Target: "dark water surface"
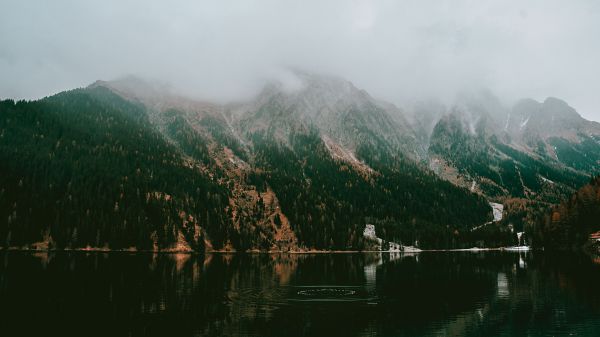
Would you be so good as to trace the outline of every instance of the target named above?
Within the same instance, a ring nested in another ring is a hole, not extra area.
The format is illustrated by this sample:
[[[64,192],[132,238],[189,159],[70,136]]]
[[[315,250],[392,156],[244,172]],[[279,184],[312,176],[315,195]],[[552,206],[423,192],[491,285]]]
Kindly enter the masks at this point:
[[[0,252],[0,336],[321,336],[600,336],[600,266],[583,256],[550,254],[541,252],[518,253],[498,252],[429,252],[416,255],[364,254],[274,255],[263,254],[209,255],[205,258],[183,254],[73,253],[46,253]]]

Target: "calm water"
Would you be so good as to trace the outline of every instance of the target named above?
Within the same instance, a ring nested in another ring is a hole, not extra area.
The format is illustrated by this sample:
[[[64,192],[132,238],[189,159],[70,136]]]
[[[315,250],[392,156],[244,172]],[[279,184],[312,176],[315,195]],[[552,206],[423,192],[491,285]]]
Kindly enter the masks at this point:
[[[0,336],[319,336],[600,336],[600,267],[583,256],[551,255],[542,252],[508,253],[433,252],[410,256],[384,254],[254,255],[209,255],[204,259],[197,256],[112,253],[62,253],[38,254],[18,252],[0,252]]]

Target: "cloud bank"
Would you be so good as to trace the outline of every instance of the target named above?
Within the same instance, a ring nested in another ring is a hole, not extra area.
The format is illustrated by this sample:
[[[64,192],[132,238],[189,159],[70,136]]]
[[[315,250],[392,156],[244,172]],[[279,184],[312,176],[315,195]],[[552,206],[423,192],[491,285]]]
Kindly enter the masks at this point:
[[[366,1],[269,0],[193,1],[91,0],[87,1],[59,0],[42,2],[30,0],[3,0],[0,7],[0,98],[38,98],[67,89],[86,85],[98,79],[107,80],[129,74],[133,74],[168,82],[183,93],[197,98],[222,101],[246,98],[256,93],[266,80],[286,76],[285,69],[292,67],[345,77],[377,97],[400,104],[408,100],[430,97],[449,100],[461,90],[486,87],[508,101],[526,97],[542,100],[549,95],[563,98],[588,119],[600,120],[600,2],[592,0],[570,1],[555,0],[505,1],[450,0]]]

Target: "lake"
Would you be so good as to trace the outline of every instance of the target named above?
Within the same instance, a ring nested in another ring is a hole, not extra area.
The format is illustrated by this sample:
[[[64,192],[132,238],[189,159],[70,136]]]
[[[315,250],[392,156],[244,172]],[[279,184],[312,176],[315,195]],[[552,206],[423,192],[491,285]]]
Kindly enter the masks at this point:
[[[57,252],[52,253],[0,252],[0,336],[337,336],[600,336],[600,267],[585,256],[529,252],[488,252],[425,252],[415,255],[383,253],[311,254],[210,254],[205,257],[183,254]]]

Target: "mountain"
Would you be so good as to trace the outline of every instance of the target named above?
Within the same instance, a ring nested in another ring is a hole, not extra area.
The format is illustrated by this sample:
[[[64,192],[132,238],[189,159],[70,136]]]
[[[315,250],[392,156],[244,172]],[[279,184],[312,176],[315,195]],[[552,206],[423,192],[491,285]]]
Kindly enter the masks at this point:
[[[239,129],[244,130],[246,135],[260,133],[284,143],[288,140],[291,133],[298,131],[305,131],[314,127],[326,142],[354,153],[359,147],[365,145],[385,144],[392,151],[402,153],[410,157],[418,156],[416,137],[412,128],[394,105],[374,99],[366,92],[357,88],[350,82],[336,77],[315,75],[298,72],[299,87],[292,90],[286,88],[280,83],[272,83],[266,86],[254,101],[248,104],[229,108],[227,113]]]
[[[68,91],[34,102],[3,101],[0,105],[0,212],[2,219],[0,230],[0,242],[7,247],[70,248],[101,247],[115,249],[135,248],[150,250],[191,249],[204,250],[204,235],[218,235],[228,221],[226,214],[228,191],[206,175],[201,174],[197,166],[182,160],[174,146],[166,141],[150,122],[145,107],[123,99],[104,87]]]
[[[565,102],[555,98],[548,98],[542,104],[531,100],[518,102],[513,109],[509,123],[512,127],[511,136],[527,146],[545,158],[550,158],[566,166],[579,171],[596,173],[600,172],[600,123],[587,121]],[[518,130],[516,125],[518,120]]]
[[[373,223],[388,240],[410,242],[419,241],[423,247],[440,247],[459,244],[454,234],[491,219],[491,210],[485,199],[442,180],[419,163],[416,137],[410,125],[398,115],[398,108],[376,100],[347,81],[329,77],[302,75],[303,86],[291,91],[276,83],[270,84],[253,101],[224,105],[200,102],[172,94],[167,89],[133,78],[103,82],[32,102],[3,101],[1,106],[2,170],[0,209],[4,223],[0,232],[0,242],[10,247],[96,248],[160,250],[189,250],[216,249],[235,250],[362,249],[362,232],[366,223]]]
[[[68,249],[207,250],[359,250],[367,247],[362,232],[367,224],[375,225],[378,235],[388,241],[418,245],[422,248],[468,248],[477,244],[504,245],[512,243],[511,225],[520,231],[535,214],[586,183],[596,168],[597,124],[585,120],[566,105],[551,99],[543,103],[524,101],[507,110],[490,92],[462,96],[450,108],[434,101],[405,109],[375,98],[348,81],[335,77],[296,72],[294,83],[269,82],[257,96],[241,103],[215,104],[177,95],[166,86],[129,76],[115,81],[98,81],[89,86],[31,102],[3,100],[0,107],[0,246]],[[489,200],[504,203],[505,218],[492,226],[482,226],[493,219]],[[559,133],[561,122],[570,128]]]
[[[555,98],[548,98],[542,103],[529,99],[519,101],[511,108],[504,107],[497,98],[485,91],[477,94],[463,95],[440,116],[428,140],[429,160],[431,169],[445,179],[504,204],[508,213],[506,218],[511,218],[520,231],[526,223],[530,223],[535,218],[534,213],[567,197],[588,181],[590,176],[600,171],[600,124],[586,120],[564,102]],[[518,217],[510,213],[511,209],[522,209],[526,203],[527,212]]]

